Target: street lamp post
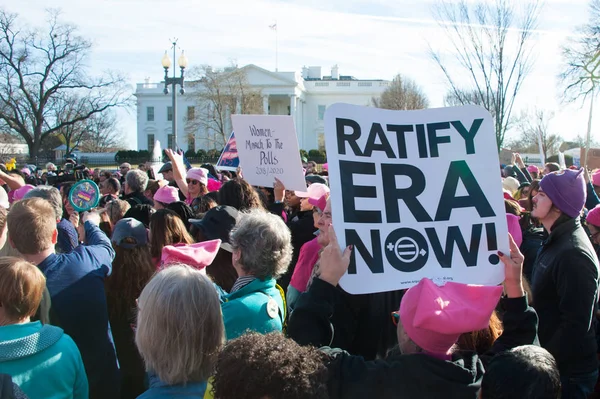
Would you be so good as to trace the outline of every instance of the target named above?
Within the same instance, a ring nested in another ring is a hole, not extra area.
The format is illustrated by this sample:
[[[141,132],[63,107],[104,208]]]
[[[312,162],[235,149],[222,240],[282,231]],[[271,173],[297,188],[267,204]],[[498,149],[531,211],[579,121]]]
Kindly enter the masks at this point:
[[[168,77],[168,71],[171,65],[171,60],[166,50],[161,62],[165,72],[165,83],[164,94],[169,95],[169,90],[168,86],[172,84],[172,127],[173,139],[175,150],[178,150],[177,121],[177,94],[176,85],[178,84],[181,86],[180,91],[181,96],[185,93],[184,86],[184,70],[188,65],[188,61],[182,50],[180,57],[177,62],[180,68],[180,77],[176,77],[176,66],[173,67],[173,77]],[[173,59],[175,59],[176,52],[177,38],[172,43],[173,55]]]

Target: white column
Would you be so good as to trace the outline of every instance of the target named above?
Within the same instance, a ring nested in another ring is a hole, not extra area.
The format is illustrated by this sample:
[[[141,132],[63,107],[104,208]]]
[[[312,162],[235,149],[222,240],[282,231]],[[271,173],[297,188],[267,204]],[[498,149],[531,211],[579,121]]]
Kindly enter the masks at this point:
[[[269,113],[269,97],[268,95],[264,95],[262,96],[263,104],[263,113],[264,115],[268,115]]]
[[[295,95],[290,95],[290,114],[293,118],[295,122],[296,120],[296,106],[297,96]]]

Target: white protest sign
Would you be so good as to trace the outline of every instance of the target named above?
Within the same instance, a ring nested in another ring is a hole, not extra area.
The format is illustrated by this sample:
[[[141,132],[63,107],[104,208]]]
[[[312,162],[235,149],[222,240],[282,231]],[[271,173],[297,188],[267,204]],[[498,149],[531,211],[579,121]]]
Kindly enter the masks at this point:
[[[293,119],[291,116],[269,115],[232,115],[231,117],[236,139],[238,155],[244,178],[252,185],[266,187],[273,187],[274,179],[279,178],[288,190],[306,191],[306,187]]]
[[[472,284],[495,285],[504,280],[504,267],[497,255],[498,250],[509,254],[507,227],[495,134],[491,115],[483,108],[471,106],[410,111],[393,111],[335,103],[328,108],[325,117],[325,129],[333,222],[341,247],[354,245],[350,266],[340,283],[345,290],[354,294],[381,292],[409,288],[425,277],[440,283],[450,281]]]

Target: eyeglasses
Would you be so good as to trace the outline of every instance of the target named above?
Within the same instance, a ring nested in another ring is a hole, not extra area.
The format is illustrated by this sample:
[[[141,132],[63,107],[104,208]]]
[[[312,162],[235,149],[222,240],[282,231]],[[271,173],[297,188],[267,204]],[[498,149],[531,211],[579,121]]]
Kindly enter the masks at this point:
[[[200,183],[198,180],[196,180],[186,179],[187,184],[189,184],[196,185]]]
[[[118,168],[123,169],[127,169],[127,167],[125,166],[121,166]]]
[[[392,312],[391,311],[391,316],[393,324],[397,327],[400,319],[399,313],[396,311]]]

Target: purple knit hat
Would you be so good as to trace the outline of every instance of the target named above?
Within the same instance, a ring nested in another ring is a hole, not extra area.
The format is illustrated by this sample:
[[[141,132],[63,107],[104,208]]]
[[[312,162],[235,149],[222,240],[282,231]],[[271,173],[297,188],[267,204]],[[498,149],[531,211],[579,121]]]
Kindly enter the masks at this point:
[[[567,215],[573,218],[577,217],[580,213],[586,201],[586,189],[583,174],[583,169],[575,170],[566,169],[564,170],[553,172],[547,175],[541,180],[540,185],[541,190],[550,198],[554,206]]]

